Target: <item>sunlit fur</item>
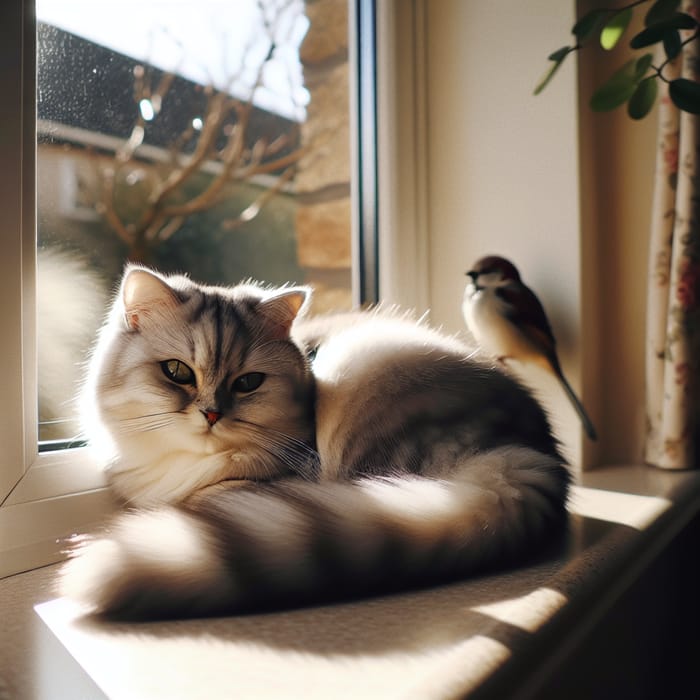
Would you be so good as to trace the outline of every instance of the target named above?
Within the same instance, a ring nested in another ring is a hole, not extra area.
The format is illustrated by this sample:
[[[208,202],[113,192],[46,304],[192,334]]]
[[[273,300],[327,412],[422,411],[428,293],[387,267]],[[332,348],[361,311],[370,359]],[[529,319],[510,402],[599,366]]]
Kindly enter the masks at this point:
[[[117,517],[104,537],[79,541],[61,576],[61,590],[96,612],[129,619],[229,612],[262,605],[308,602],[448,579],[524,560],[564,527],[569,475],[541,407],[529,393],[501,370],[474,360],[463,343],[397,312],[360,312],[319,319],[303,320],[305,290],[266,290],[248,285],[227,290],[200,287],[186,280],[138,277],[139,284],[124,283],[97,350],[88,387],[98,422],[112,443],[111,479],[117,492],[137,509]],[[211,427],[202,413],[235,376],[252,371],[264,372],[267,380],[252,394],[232,398],[220,420]],[[197,375],[197,388],[173,388],[157,363],[172,358],[187,362]],[[213,323],[209,310],[222,301],[233,306],[227,324]],[[135,303],[141,294],[149,303]]]

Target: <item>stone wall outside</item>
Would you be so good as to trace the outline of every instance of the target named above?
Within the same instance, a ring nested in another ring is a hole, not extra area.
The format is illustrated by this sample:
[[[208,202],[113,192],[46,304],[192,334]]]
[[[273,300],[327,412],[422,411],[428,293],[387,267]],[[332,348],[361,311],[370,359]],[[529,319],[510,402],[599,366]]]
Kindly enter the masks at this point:
[[[319,312],[334,308],[351,308],[351,281],[350,126],[348,43],[348,0],[306,0],[306,12],[310,25],[300,50],[306,86],[310,93],[306,122],[302,126],[302,142],[310,146],[310,152],[302,159],[296,181],[299,203],[296,218],[298,263],[305,270],[306,281],[316,288],[314,311]]]

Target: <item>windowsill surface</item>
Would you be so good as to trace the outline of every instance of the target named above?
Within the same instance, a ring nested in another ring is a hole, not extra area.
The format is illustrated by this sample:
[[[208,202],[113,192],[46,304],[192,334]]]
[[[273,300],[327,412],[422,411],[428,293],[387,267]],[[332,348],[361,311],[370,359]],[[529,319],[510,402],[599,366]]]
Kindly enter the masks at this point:
[[[99,623],[77,617],[75,609],[62,600],[52,600],[35,608],[46,626],[39,625],[39,637],[56,637],[109,698],[329,698],[437,698],[463,696],[471,692],[479,696],[497,681],[516,689],[508,697],[532,698],[539,687],[634,582],[700,510],[700,472],[671,473],[644,467],[603,468],[584,474],[571,499],[571,529],[564,550],[530,566],[428,590],[325,607],[237,617],[131,625]],[[45,662],[38,653],[35,662],[40,668]]]

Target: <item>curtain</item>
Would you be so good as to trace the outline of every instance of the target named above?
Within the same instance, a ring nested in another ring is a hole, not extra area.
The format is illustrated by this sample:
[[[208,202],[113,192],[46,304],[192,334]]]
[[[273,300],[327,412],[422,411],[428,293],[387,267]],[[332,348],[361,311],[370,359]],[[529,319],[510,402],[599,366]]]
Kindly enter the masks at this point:
[[[700,347],[700,142],[700,116],[678,110],[669,99],[664,84],[659,107],[658,144],[651,228],[647,317],[646,388],[647,402],[647,428],[645,458],[648,463],[660,467],[674,469],[700,467],[699,433],[700,399],[699,395]],[[676,65],[665,68],[664,77],[671,78],[678,75],[696,81],[700,80],[698,40],[686,45]],[[683,3],[683,11],[700,18],[700,0]]]

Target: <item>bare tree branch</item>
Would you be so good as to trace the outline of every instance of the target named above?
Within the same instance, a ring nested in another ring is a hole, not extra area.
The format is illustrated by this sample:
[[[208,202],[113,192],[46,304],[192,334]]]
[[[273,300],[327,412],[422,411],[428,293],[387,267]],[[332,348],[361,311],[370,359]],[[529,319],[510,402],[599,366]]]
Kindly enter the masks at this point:
[[[236,218],[227,220],[223,226],[228,230],[254,218],[270,199],[291,181],[300,160],[312,150],[313,144],[300,147],[293,146],[299,131],[258,139],[248,148],[255,98],[262,85],[266,67],[275,56],[278,45],[289,37],[279,36],[283,30],[284,13],[295,4],[295,0],[269,1],[258,0],[262,29],[268,45],[265,57],[259,62],[242,98],[232,97],[233,86],[241,83],[247,70],[247,58],[255,44],[251,37],[237,70],[230,74],[223,88],[217,90],[212,83],[204,89],[205,104],[202,115],[194,114],[166,147],[169,155],[165,162],[154,167],[153,184],[145,206],[135,222],[129,223],[122,218],[115,205],[115,192],[120,172],[138,159],[148,125],[162,113],[165,98],[171,90],[176,78],[175,71],[163,72],[154,90],[150,68],[146,64],[134,68],[134,99],[138,108],[129,137],[114,154],[114,165],[102,169],[102,184],[96,208],[116,234],[138,255],[144,255],[157,244],[169,239],[181,228],[187,217],[207,210],[221,202],[230,184],[245,182],[256,176],[278,173],[273,184],[263,192]],[[184,190],[199,182],[196,178],[203,172],[212,173],[211,164],[218,165],[203,188],[183,199]],[[152,118],[143,112],[144,100],[148,100],[152,109]],[[288,23],[286,35],[292,30]],[[193,145],[192,153],[185,152]]]
[[[103,172],[101,194],[100,200],[96,206],[96,210],[104,217],[120,239],[130,246],[133,244],[134,235],[122,221],[118,215],[114,207],[114,192],[115,172],[114,168],[106,168]]]
[[[281,190],[284,186],[292,177],[296,170],[295,165],[287,169],[277,180],[272,187],[266,190],[234,219],[228,219],[222,222],[222,229],[230,231],[252,220],[257,216],[268,201]]]

